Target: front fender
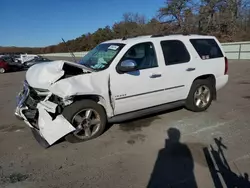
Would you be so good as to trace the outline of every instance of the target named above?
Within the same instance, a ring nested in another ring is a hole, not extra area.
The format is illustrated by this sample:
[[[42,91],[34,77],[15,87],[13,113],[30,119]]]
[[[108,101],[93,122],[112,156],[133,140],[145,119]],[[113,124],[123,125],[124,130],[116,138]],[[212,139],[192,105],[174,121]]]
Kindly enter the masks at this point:
[[[63,79],[58,81],[50,86],[49,90],[55,95],[59,96],[65,100],[75,98],[83,98],[94,97],[98,99],[98,103],[102,105],[105,109],[107,113],[108,118],[109,117],[113,115],[112,98],[110,92],[109,79],[109,75],[100,73],[90,73],[92,74],[87,74],[79,75]]]

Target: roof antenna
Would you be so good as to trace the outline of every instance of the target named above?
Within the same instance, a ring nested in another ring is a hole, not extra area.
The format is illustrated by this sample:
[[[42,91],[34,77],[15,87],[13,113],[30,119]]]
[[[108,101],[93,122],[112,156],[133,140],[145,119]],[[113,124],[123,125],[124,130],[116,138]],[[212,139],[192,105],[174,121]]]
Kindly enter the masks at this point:
[[[74,53],[70,50],[67,44],[62,37],[62,40],[67,48],[68,52],[70,53],[73,58],[75,62],[76,63],[77,63]]]

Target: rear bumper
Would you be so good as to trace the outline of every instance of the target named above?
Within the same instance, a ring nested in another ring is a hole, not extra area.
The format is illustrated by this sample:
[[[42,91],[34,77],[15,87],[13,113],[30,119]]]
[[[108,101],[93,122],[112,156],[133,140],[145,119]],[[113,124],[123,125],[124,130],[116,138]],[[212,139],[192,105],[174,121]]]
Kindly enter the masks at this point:
[[[229,76],[227,75],[222,75],[224,76],[217,77],[216,80],[216,90],[220,90],[222,88],[228,83]]]

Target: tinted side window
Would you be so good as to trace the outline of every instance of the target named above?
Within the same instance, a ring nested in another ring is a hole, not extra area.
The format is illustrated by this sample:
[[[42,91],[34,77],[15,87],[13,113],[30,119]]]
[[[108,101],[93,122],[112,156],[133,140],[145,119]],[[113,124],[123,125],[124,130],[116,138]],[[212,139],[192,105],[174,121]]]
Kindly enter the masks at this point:
[[[176,64],[185,63],[190,61],[190,56],[185,46],[181,41],[177,40],[170,40],[166,41],[161,41],[161,45],[163,52],[166,66],[167,65],[172,65]]]
[[[150,42],[146,42],[148,43],[143,43],[137,44],[131,47],[126,53],[121,60],[121,61],[128,60],[134,60],[137,64],[138,70],[150,68],[157,67],[158,65],[156,56],[153,44]]]
[[[201,58],[202,59],[207,59],[218,58],[223,57],[223,54],[221,50],[218,45],[214,39],[190,39],[190,41]]]

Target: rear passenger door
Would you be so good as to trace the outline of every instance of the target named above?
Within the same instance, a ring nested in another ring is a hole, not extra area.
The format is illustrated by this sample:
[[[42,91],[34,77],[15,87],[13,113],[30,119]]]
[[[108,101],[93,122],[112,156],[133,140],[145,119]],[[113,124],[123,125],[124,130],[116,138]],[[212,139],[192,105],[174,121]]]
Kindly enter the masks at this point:
[[[177,40],[164,40],[160,42],[159,47],[162,52],[159,55],[162,62],[162,67],[164,83],[164,87],[166,92],[166,102],[171,102],[181,100],[186,98],[190,88],[189,84],[194,78],[194,73],[196,65],[187,49],[188,42],[184,43],[183,41]]]

